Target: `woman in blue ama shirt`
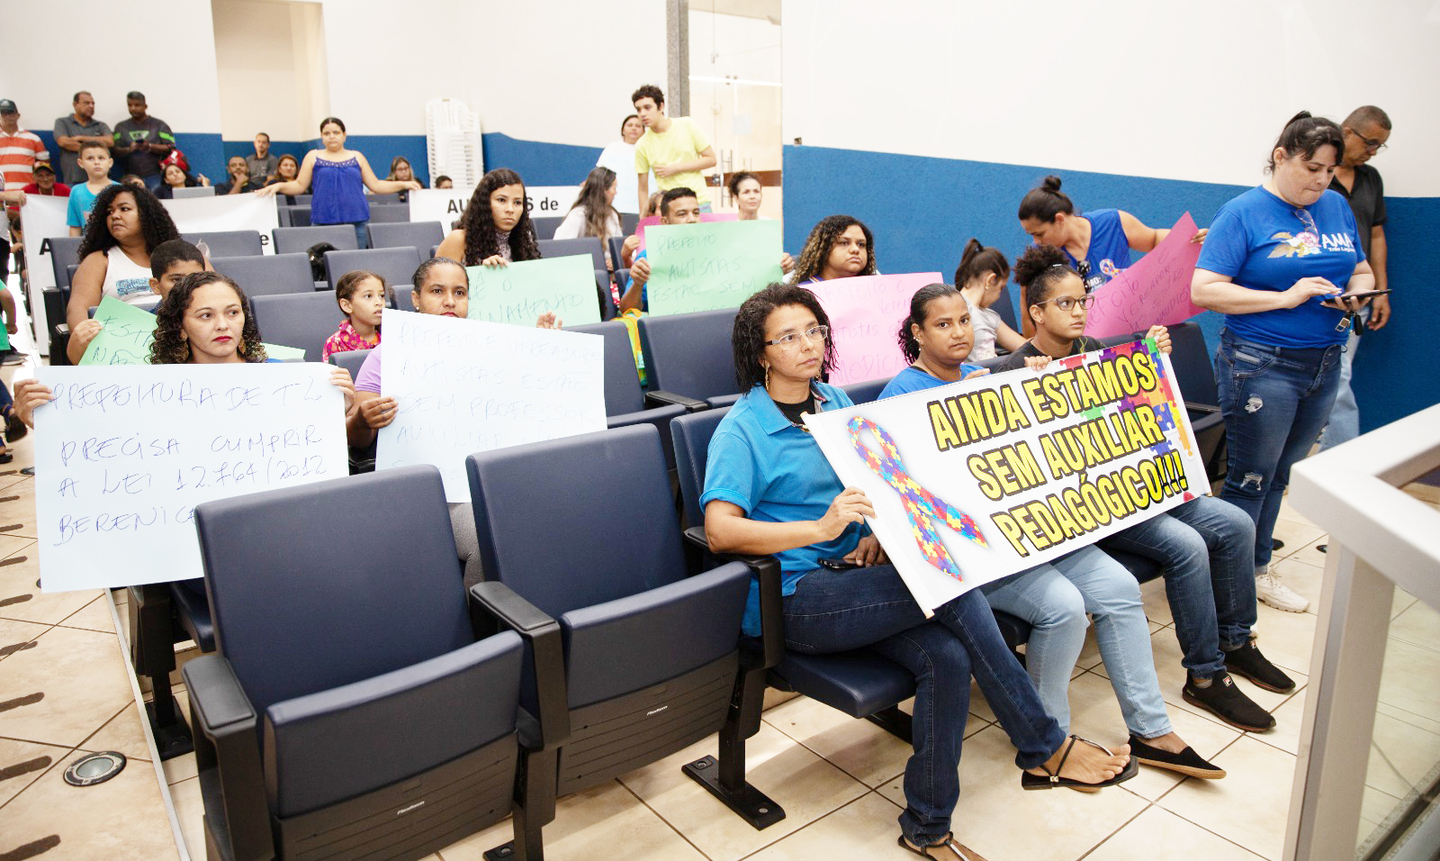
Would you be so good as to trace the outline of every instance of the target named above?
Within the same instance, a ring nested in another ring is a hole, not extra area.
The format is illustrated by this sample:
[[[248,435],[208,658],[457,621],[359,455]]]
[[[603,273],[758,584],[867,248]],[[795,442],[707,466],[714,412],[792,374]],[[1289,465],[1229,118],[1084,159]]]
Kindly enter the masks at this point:
[[[1017,749],[1023,787],[1036,789],[1062,785],[1088,790],[1128,779],[1136,770],[1125,746],[1114,755],[1094,744],[1068,742],[1056,721],[1048,717],[1028,676],[1006,647],[983,596],[975,589],[935,609],[934,618],[928,621],[863,520],[876,514],[864,492],[843,486],[803,424],[803,414],[852,406],[843,390],[817,381],[835,360],[827,316],[813,293],[799,286],[773,284],[750,297],[737,312],[733,336],[737,376],[746,392],[722,420],[709,445],[703,503],[707,538],[714,551],[775,555],[781,564],[785,647],[813,655],[868,647],[914,673],[917,687],[912,725],[914,754],[906,765],[900,845],[921,855],[930,847],[961,858],[970,856],[952,837],[950,821],[959,796],[958,771],[972,672]],[[753,581],[743,627],[753,637],[760,633],[758,587]]]
[[[1228,471],[1221,497],[1245,510],[1256,523],[1255,566],[1259,598],[1280,609],[1302,612],[1309,602],[1282,584],[1270,567],[1273,530],[1292,465],[1307,454],[1327,420],[1338,388],[1341,351],[1352,316],[1369,299],[1348,297],[1375,289],[1375,279],[1363,252],[1351,209],[1343,195],[1327,190],[1345,147],[1341,130],[1334,122],[1302,112],[1287,123],[1272,150],[1266,182],[1226,203],[1216,216],[1191,283],[1194,303],[1227,316],[1216,358],[1216,373],[1229,453]]]
[[[1022,199],[1018,212],[1021,225],[1037,244],[1061,248],[1084,282],[1086,291],[1090,292],[1103,285],[1131,263],[1130,251],[1150,252],[1169,234],[1169,228],[1150,228],[1130,213],[1116,209],[1096,209],[1077,216],[1072,200],[1060,191],[1061,178],[1049,175],[1039,187],[1033,189]],[[1207,231],[1201,229],[1193,241],[1202,243]],[[1027,335],[1031,331],[1028,317],[1024,322]]]

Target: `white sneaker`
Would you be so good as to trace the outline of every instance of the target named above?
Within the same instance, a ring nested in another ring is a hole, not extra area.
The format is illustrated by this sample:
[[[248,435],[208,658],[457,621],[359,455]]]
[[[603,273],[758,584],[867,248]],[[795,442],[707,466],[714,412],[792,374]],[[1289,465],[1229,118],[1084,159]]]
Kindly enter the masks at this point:
[[[1279,575],[1272,567],[1256,573],[1256,588],[1259,599],[1270,606],[1283,611],[1299,613],[1304,612],[1310,607],[1309,601],[1282,583]]]

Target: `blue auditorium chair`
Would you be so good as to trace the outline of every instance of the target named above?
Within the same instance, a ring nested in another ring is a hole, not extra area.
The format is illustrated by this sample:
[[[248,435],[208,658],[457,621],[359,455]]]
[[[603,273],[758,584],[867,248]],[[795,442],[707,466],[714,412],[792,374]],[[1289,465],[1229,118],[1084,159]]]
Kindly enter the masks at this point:
[[[478,640],[472,626],[439,472],[432,467],[415,467],[312,483],[204,503],[195,512],[207,592],[214,612],[218,654],[199,657],[183,669],[197,731],[195,743],[210,858],[422,857],[503,819],[514,808],[517,858],[542,858],[541,826],[553,816],[552,775],[525,766],[531,753],[564,740],[565,714],[549,706],[558,700],[565,673],[558,659],[560,626],[498,584],[478,584],[473,599],[510,629]],[[387,515],[387,528],[363,541],[335,540],[334,518],[354,509],[355,499],[406,501]],[[522,679],[542,693],[520,711]]]
[[[504,585],[560,623],[563,630],[571,736],[558,750],[557,796],[579,791],[662,758],[718,731],[726,719],[738,667],[741,618],[749,587],[749,569],[737,563],[689,575],[657,430],[643,425],[512,447],[471,455],[467,463],[479,548],[486,578]],[[550,491],[563,488],[563,502]]]
[[[305,293],[255,296],[250,302],[262,340],[268,343],[305,350],[305,362],[320,362],[325,341],[335,332],[343,316],[332,292],[312,292]]]
[[[371,271],[382,276],[390,286],[409,292],[414,273],[421,263],[418,252],[411,245],[402,247],[328,251],[325,255],[325,266],[329,286],[333,289],[344,274],[357,270]]]
[[[275,252],[279,254],[299,252],[307,252],[310,247],[322,242],[327,242],[341,250],[355,250],[358,246],[354,228],[348,224],[332,225],[277,227],[272,232]]]
[[[564,219],[564,216],[537,216],[531,215],[531,220],[535,234],[537,240],[551,240],[556,230]]]
[[[349,462],[350,474],[355,475],[375,471],[375,463],[377,440],[372,440],[369,445],[361,449],[349,447]],[[373,350],[366,349],[334,353],[328,358],[331,364],[349,371],[352,381],[358,380],[361,366]]]
[[[230,257],[214,257],[211,262],[215,270],[235,280],[249,297],[295,293],[315,293],[308,253],[293,253]]]
[[[440,221],[389,223],[379,223],[372,221],[367,228],[370,248],[389,248],[410,246],[417,249],[417,255],[432,256],[425,253],[444,239],[444,230]]]
[[[703,402],[687,399],[671,399],[664,393],[645,392],[640,385],[628,328],[620,320],[568,327],[567,331],[595,334],[604,337],[604,386],[608,427],[614,428],[646,423],[653,424],[660,433],[667,466],[674,468],[674,457],[670,442],[669,421],[690,410],[708,408]]]
[[[600,239],[592,236],[569,239],[540,239],[537,244],[544,259],[587,254],[592,257],[592,268],[599,270],[607,270],[603,246]]]
[[[713,407],[732,405],[740,395],[735,373],[732,343],[735,309],[639,318],[639,329],[650,388],[706,402]]]
[[[208,249],[210,258],[260,255],[264,252],[260,232],[253,230],[231,230],[229,231],[213,231],[186,233],[181,236],[185,241],[197,246],[203,241]]]

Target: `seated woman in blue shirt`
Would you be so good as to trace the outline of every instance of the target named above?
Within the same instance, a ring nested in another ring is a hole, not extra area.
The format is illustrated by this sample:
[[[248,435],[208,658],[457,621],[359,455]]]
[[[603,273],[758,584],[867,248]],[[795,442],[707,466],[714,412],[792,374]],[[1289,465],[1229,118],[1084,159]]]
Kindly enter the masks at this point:
[[[1149,628],[1136,579],[1122,566],[1098,547],[1089,546],[980,587],[991,606],[1029,622],[1033,627],[1026,649],[1026,668],[1047,711],[1066,730],[1069,724],[1068,686],[1084,642],[1088,615],[1094,618],[1097,642],[1130,735],[1129,745],[1138,762],[1200,778],[1223,778],[1226,772],[1201,759],[1172,728],[1160,690],[1153,659]],[[964,362],[971,346],[970,315],[963,296],[953,285],[934,284],[917,291],[898,335],[903,353],[913,363],[886,386],[880,398],[933,388],[990,372]],[[1050,259],[1043,271],[1064,275],[1076,295],[1084,295],[1079,280],[1054,248],[1029,248],[1015,268],[1031,297],[1035,257]],[[1188,574],[1198,601],[1209,603],[1210,658],[1218,658],[1214,604],[1206,568]],[[1234,689],[1217,685],[1213,694],[1230,693]],[[1270,718],[1262,709],[1252,723]],[[998,371],[1008,363],[1004,359],[994,367]],[[1014,359],[1011,367],[1018,367],[1024,359]],[[1253,622],[1254,596],[1249,599]]]
[[[1365,256],[1351,208],[1343,196],[1327,188],[1336,171],[1345,145],[1342,131],[1334,122],[1302,112],[1288,122],[1274,145],[1265,182],[1226,203],[1218,213],[1192,279],[1192,300],[1198,305],[1227,315],[1216,362],[1221,411],[1224,416],[1229,463],[1221,498],[1242,508],[1256,523],[1254,566],[1260,599],[1279,609],[1302,613],[1310,602],[1285,586],[1270,567],[1273,531],[1292,465],[1307,454],[1328,419],[1339,385],[1341,352],[1352,318],[1348,312],[1357,311],[1369,299],[1352,295],[1375,289],[1375,277]]]
[[[1065,785],[1088,790],[1126,780],[1135,770],[1124,746],[1115,755],[1092,743],[1068,742],[1058,724],[1046,715],[1031,682],[1005,644],[983,597],[973,590],[936,609],[928,621],[863,520],[876,514],[862,490],[844,487],[801,422],[802,414],[852,405],[842,390],[817,381],[835,360],[825,312],[812,292],[797,286],[773,284],[746,300],[737,313],[733,336],[738,380],[747,391],[722,420],[710,443],[702,502],[709,545],[716,551],[775,555],[781,564],[785,642],[788,649],[813,654],[869,648],[915,673],[917,686],[913,725],[914,754],[906,765],[900,845],[919,854],[930,846],[966,858],[951,832],[950,820],[959,796],[958,771],[972,672],[1018,751],[1016,759],[1026,789]],[[743,625],[750,636],[759,635],[758,584],[753,583]]]
[[[1037,245],[1050,245],[1064,250],[1069,263],[1078,271],[1088,292],[1100,287],[1131,264],[1130,250],[1144,253],[1153,250],[1170,232],[1168,228],[1150,228],[1130,213],[1116,209],[1095,209],[1078,216],[1069,197],[1061,192],[1061,178],[1048,175],[1043,183],[1026,194],[1019,207],[1018,216],[1022,227]],[[1202,228],[1192,241],[1203,242],[1207,232]],[[1028,332],[1029,319],[1022,321]]]

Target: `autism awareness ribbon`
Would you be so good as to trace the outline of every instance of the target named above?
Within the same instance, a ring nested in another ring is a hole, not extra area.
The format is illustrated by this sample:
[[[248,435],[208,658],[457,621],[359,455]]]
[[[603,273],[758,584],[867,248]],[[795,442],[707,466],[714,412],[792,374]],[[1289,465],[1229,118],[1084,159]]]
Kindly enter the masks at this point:
[[[926,490],[912,478],[901,460],[894,439],[878,424],[857,415],[848,424],[854,448],[872,470],[899,493],[917,544],[928,562],[953,578],[963,581],[963,576],[940,539],[936,525],[937,519],[957,534],[983,547],[988,546],[978,527],[970,517]],[[868,429],[879,441],[885,455],[880,455],[866,445],[861,435]]]

